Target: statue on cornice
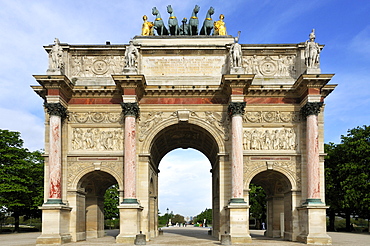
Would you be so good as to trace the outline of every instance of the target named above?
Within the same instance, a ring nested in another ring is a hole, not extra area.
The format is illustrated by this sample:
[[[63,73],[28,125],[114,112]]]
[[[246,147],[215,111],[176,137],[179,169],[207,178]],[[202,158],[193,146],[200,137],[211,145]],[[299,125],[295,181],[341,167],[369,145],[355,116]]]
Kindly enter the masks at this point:
[[[315,42],[315,29],[313,29],[309,36],[309,41],[308,39],[305,43],[305,50],[304,55],[305,59],[305,63],[308,68],[319,68],[319,57],[320,51],[321,51],[319,46],[318,43]]]
[[[55,38],[54,43],[55,43],[49,53],[49,67],[47,71],[49,73],[56,73],[61,74],[65,71],[64,70],[63,50],[60,44],[60,42],[58,38]]]
[[[222,13],[219,17],[219,20],[214,22],[214,34],[212,35],[227,35],[225,23],[223,20],[224,20],[224,16]]]
[[[230,57],[231,67],[242,67],[242,49],[240,43],[239,45],[240,30],[238,33],[238,36],[234,38],[234,43],[231,45],[230,50]]]
[[[154,35],[154,31],[153,29],[154,25],[153,22],[148,22],[147,20],[148,18],[145,14],[143,17],[144,24],[143,22],[142,29],[142,34],[140,35],[145,36],[152,36]]]
[[[130,44],[127,48],[126,46],[125,57],[125,68],[136,68],[136,62],[139,54],[138,50],[134,45],[132,40],[131,39]]]

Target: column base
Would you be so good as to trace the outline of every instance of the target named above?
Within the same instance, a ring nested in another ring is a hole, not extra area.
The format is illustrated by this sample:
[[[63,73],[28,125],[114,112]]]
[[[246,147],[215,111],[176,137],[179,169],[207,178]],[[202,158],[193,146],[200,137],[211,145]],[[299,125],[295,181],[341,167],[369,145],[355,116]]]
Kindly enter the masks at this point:
[[[231,199],[229,205],[225,208],[228,210],[229,224],[229,235],[231,236],[231,240],[232,244],[245,243],[251,243],[252,241],[249,230],[249,205],[245,202],[243,198],[239,199]]]
[[[73,238],[69,232],[69,222],[70,212],[72,208],[62,205],[58,204],[51,204],[46,203],[40,208],[42,211],[42,233],[36,240],[36,245],[58,245],[71,242]]]
[[[315,203],[315,205],[311,204],[305,204],[300,208],[298,208],[299,212],[300,222],[302,230],[303,229],[301,233],[297,237],[297,241],[302,242],[307,244],[320,245],[331,245],[332,241],[331,237],[327,234],[326,229],[326,210],[328,207],[323,203]]]
[[[47,205],[51,205],[49,204],[54,205],[67,205],[61,201],[63,200],[61,199],[49,199],[51,198],[47,199],[46,203],[43,204]]]
[[[70,234],[41,234],[36,240],[36,246],[55,245],[59,245],[67,243],[70,243],[72,240],[72,238]]]
[[[140,231],[141,210],[142,212],[143,208],[137,203],[122,203],[120,204],[122,205],[118,206],[120,214],[120,233],[116,238],[116,243],[127,243],[134,244],[136,237],[136,236]]]
[[[245,203],[244,198],[234,198],[230,199],[229,205],[230,204],[236,203],[239,204],[246,204],[246,201]]]
[[[321,200],[321,199],[308,198],[303,204],[304,205],[325,205]]]
[[[139,204],[137,200],[138,199],[130,198],[127,198],[123,199],[123,200],[121,204]]]

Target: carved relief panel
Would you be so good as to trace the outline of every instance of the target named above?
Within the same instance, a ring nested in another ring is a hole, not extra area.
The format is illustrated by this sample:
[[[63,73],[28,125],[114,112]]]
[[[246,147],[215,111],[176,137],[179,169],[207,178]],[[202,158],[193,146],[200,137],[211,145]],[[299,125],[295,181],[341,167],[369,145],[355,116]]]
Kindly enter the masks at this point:
[[[80,150],[89,151],[123,151],[123,142],[124,140],[123,129],[119,128],[79,128],[75,127],[77,128],[72,128],[72,135],[71,142],[70,146],[72,151],[82,151]]]
[[[68,76],[75,77],[109,77],[113,74],[121,73],[124,67],[125,63],[124,56],[72,56],[70,59],[70,75]]]
[[[246,123],[295,123],[300,121],[300,114],[297,110],[297,112],[293,111],[246,111],[243,117],[243,121]]]
[[[255,151],[260,150],[298,150],[298,144],[296,130],[293,128],[272,128],[266,129],[252,128],[250,129],[244,129],[243,134],[243,150],[251,150]]]
[[[254,55],[255,56],[249,56],[243,57],[243,63],[247,74],[256,74],[256,76],[273,77],[291,77],[296,78],[296,71],[295,64],[296,56],[294,55],[262,56],[258,56]]]

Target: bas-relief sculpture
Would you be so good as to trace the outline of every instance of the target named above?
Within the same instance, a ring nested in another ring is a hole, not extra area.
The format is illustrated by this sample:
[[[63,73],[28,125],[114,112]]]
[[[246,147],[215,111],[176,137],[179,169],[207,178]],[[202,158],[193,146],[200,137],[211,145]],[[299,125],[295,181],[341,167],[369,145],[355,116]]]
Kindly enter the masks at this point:
[[[300,113],[298,112],[284,111],[247,111],[243,116],[243,121],[246,123],[261,123],[265,122],[268,123],[287,123],[289,122],[296,123],[301,121]]]
[[[244,57],[243,61],[247,74],[256,74],[256,76],[264,76],[271,77],[269,76],[295,77],[296,75],[296,70],[295,65],[296,55],[288,55],[269,56],[271,55],[265,56],[260,56],[254,55],[250,56]]]
[[[297,148],[296,131],[292,128],[275,128],[273,129],[254,129],[244,130],[243,146],[244,150],[296,150]]]
[[[72,55],[70,62],[71,66],[70,67],[70,76],[75,77],[98,77],[111,76],[111,74],[118,74],[122,72],[122,70],[125,66],[125,56],[103,56],[99,57],[93,56],[89,56],[83,55],[85,56]]]
[[[72,129],[71,147],[73,151],[83,150],[86,151],[90,151],[94,150],[99,151],[118,151],[122,150],[123,146],[123,130],[119,128],[76,128],[78,127]]]

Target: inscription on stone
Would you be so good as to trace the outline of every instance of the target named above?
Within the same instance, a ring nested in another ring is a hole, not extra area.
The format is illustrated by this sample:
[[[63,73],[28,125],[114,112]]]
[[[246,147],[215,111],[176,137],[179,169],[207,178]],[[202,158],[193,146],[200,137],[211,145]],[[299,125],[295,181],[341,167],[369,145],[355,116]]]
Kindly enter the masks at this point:
[[[184,56],[180,57],[151,57],[143,58],[143,72],[148,75],[153,76],[180,76],[178,75],[196,76],[205,75],[210,76],[214,75],[215,76],[220,75],[223,67],[225,58],[218,56],[207,56],[203,57],[195,56]]]

